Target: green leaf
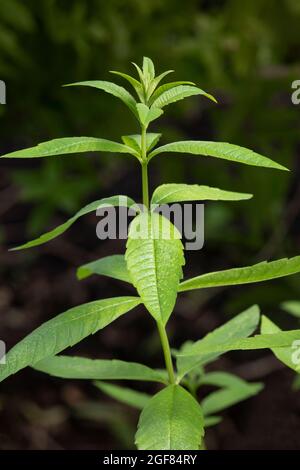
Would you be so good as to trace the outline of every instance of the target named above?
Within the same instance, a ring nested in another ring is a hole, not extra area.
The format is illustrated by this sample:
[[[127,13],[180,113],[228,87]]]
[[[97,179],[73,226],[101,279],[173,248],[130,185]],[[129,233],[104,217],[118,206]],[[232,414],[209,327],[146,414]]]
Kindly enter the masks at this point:
[[[153,93],[158,85],[163,79],[165,77],[171,73],[175,72],[173,71],[175,70],[169,70],[167,71],[162,73],[158,76],[153,79],[150,84],[147,91],[147,95],[146,97],[149,102],[149,104],[152,104],[153,100],[151,96]],[[194,84],[191,82],[177,82],[177,84],[183,84],[185,83],[190,84]],[[151,97],[151,101],[150,98],[150,96]]]
[[[139,409],[143,409],[147,404],[151,398],[151,396],[145,393],[139,392],[135,390],[110,384],[98,381],[93,384],[104,393],[108,395],[112,398],[132,407]]]
[[[182,354],[184,356],[192,356],[216,353],[223,353],[236,350],[246,350],[267,349],[287,347],[290,347],[294,341],[300,341],[300,330],[291,330],[289,331],[284,331],[274,334],[255,335],[254,337],[242,339],[217,345],[207,345],[200,341],[195,343],[191,346],[187,347]]]
[[[289,259],[286,258],[270,262],[265,261],[252,266],[237,268],[205,274],[185,281],[180,284],[179,291],[186,291],[201,288],[216,287],[247,284],[250,283],[266,281],[298,273],[300,272],[300,255]]]
[[[144,89],[144,78],[143,71],[141,69],[136,63],[132,62],[133,65],[136,69],[138,73],[141,83],[143,87],[143,91]]]
[[[140,155],[141,153],[141,134],[136,134],[138,135],[134,135],[122,136],[122,139],[125,144],[133,149]],[[146,144],[147,152],[149,152],[158,142],[161,136],[161,134],[155,133],[147,133],[146,136]]]
[[[199,141],[181,141],[172,143],[159,147],[150,153],[149,160],[159,154],[168,152],[185,153],[196,155],[208,156],[245,164],[255,166],[284,170],[288,171],[288,169],[274,161],[251,150],[235,145],[221,142]]]
[[[217,413],[253,396],[259,393],[263,388],[263,383],[249,383],[234,375],[223,372],[212,372],[204,375],[200,382],[200,385],[208,385],[220,387],[223,389],[210,393],[207,397],[202,400],[201,405],[204,415],[205,416],[215,413]]]
[[[204,421],[200,405],[185,389],[178,385],[169,385],[149,400],[141,414],[136,435],[136,443],[139,450],[199,450],[204,433]]]
[[[277,357],[277,359],[286,365],[290,368],[300,373],[300,354],[298,354],[298,362],[293,360],[296,350],[300,350],[300,341],[297,346],[289,345],[289,347],[284,348],[284,347],[272,349],[273,354]],[[275,334],[283,331],[279,327],[268,318],[266,316],[262,316],[261,327],[261,334]],[[298,339],[300,340],[300,334]]]
[[[146,57],[143,57],[143,73],[145,78],[147,82],[149,82],[154,79],[155,75],[155,68],[153,62],[150,58]]]
[[[187,350],[189,350],[190,346],[197,344],[202,344],[205,346],[212,346],[226,343],[229,341],[250,336],[258,326],[260,318],[260,311],[258,306],[254,305],[238,315],[223,325],[217,328],[213,331],[209,333],[202,339],[195,343],[191,342],[185,343],[181,349],[177,354],[177,361],[178,375],[180,380],[185,374],[193,369],[204,365],[216,359],[223,352],[214,352],[197,357],[186,357],[181,355]]]
[[[52,230],[43,234],[37,238],[24,244],[11,249],[13,251],[35,247],[45,243],[52,240],[66,231],[76,220],[85,215],[89,213],[93,212],[102,207],[117,206],[125,206],[129,207],[136,206],[134,201],[126,196],[120,196],[113,196],[108,198],[104,198],[93,202],[87,205],[77,212],[74,216],[69,219],[64,223],[58,226]]]
[[[136,217],[130,225],[126,254],[125,256],[130,277],[140,296],[147,309],[156,320],[165,324],[172,312],[175,305],[180,278],[182,277],[182,266],[184,263],[183,248],[178,230],[164,217],[155,213],[152,214],[144,213]]]
[[[110,73],[117,75],[123,78],[129,82],[132,86],[136,92],[140,100],[143,101],[143,88],[140,82],[133,77],[132,77],[129,75],[121,72],[115,71],[110,71]]]
[[[149,100],[150,105],[165,92],[181,85],[190,85],[195,86],[195,83],[188,81],[177,81],[173,82],[170,82],[160,86],[153,94],[151,97],[150,102]],[[172,72],[174,71],[169,71],[169,73]],[[156,88],[155,86],[154,90]]]
[[[143,124],[141,125],[146,125],[147,118],[149,111],[149,110],[148,106],[142,103],[138,103],[136,106],[140,122]]]
[[[6,357],[6,364],[0,366],[0,381],[28,366],[32,366],[43,359],[57,354],[68,347],[72,346],[88,336],[95,333],[115,320],[141,303],[140,299],[136,297],[115,297],[117,298],[106,299],[95,301],[72,308],[43,324],[27,336],[9,351]]]
[[[170,88],[159,95],[157,98],[153,100],[152,105],[158,108],[161,108],[170,104],[178,101],[190,96],[197,95],[202,95],[206,97],[215,102],[217,102],[215,98],[201,89],[195,86],[185,85],[181,85]]]
[[[150,381],[166,383],[165,375],[161,372],[150,368],[142,364],[117,360],[112,360],[92,359],[81,357],[76,357],[60,355],[58,356],[47,357],[33,365],[33,368],[40,371],[56,377],[71,379],[118,380],[133,380]]]
[[[210,200],[236,201],[249,199],[252,198],[252,194],[241,193],[223,190],[216,188],[200,185],[178,184],[165,184],[156,188],[152,197],[152,204],[166,204],[181,201]]]
[[[112,278],[130,283],[130,275],[128,271],[124,255],[111,255],[89,263],[82,266],[77,269],[77,278],[80,280],[84,279],[94,274],[107,276]]]
[[[151,108],[142,103],[139,103],[136,105],[139,118],[140,121],[143,126],[147,127],[150,123],[151,122],[159,117],[164,113],[161,109],[152,106]]]
[[[88,81],[78,82],[70,84],[65,85],[66,87],[73,86],[87,86],[96,88],[104,91],[118,98],[125,103],[125,104],[133,113],[137,118],[136,102],[132,95],[124,88],[114,83],[107,81],[102,81],[96,80],[94,81]]]
[[[208,416],[204,416],[205,430],[208,427],[214,426],[218,424],[222,421],[222,418],[219,416],[215,416],[212,415]]]
[[[132,154],[132,155],[136,156],[136,154],[131,147],[115,142],[104,139],[85,137],[65,137],[67,138],[56,139],[41,143],[34,147],[24,149],[12,152],[1,156],[1,158],[30,158],[54,156],[85,152],[92,152],[97,151]]]
[[[300,390],[300,373],[298,373],[294,379],[292,386],[292,389],[296,391]]]
[[[295,317],[299,319],[300,319],[300,302],[298,301],[286,301],[282,303],[281,303],[280,307]]]
[[[158,118],[163,114],[163,111],[160,109],[154,106],[151,106],[150,110],[149,108],[149,112],[147,118],[147,125]]]

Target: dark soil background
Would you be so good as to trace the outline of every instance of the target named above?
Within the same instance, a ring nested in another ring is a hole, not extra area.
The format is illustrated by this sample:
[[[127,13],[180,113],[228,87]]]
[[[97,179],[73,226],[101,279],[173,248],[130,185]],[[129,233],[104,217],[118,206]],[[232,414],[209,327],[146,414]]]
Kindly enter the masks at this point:
[[[186,252],[185,277],[209,271],[252,264],[258,261],[300,254],[299,119],[300,107],[291,103],[291,82],[300,78],[299,49],[300,6],[291,0],[282,2],[238,1],[192,1],[183,7],[182,2],[169,0],[151,2],[133,1],[34,1],[2,0],[0,16],[0,77],[7,84],[7,105],[0,105],[0,154],[56,137],[87,135],[117,139],[121,135],[137,132],[135,124],[115,98],[91,91],[61,89],[61,84],[89,79],[109,79],[108,70],[130,71],[128,63],[133,60],[140,63],[143,54],[152,57],[160,71],[176,68],[176,80],[186,79],[215,94],[220,103],[217,109],[198,97],[169,108],[161,122],[164,143],[174,139],[212,139],[240,144],[254,149],[291,168],[290,174],[211,161],[201,161],[195,157],[171,157],[152,164],[150,171],[151,187],[164,182],[189,182],[254,193],[252,201],[228,204],[211,203],[205,206],[205,246],[200,252]],[[98,241],[95,232],[97,220],[93,214],[84,217],[62,236],[46,245],[24,252],[9,252],[8,248],[36,236],[64,221],[86,203],[107,195],[126,194],[140,201],[139,170],[130,159],[112,156],[64,156],[53,161],[0,160],[0,336],[9,348],[42,323],[70,307],[96,299],[131,294],[133,288],[120,282],[94,276],[79,283],[75,274],[77,266],[106,255],[125,252],[125,241]],[[138,413],[107,398],[89,382],[55,379],[27,368],[0,384],[0,449],[133,449],[133,439]],[[223,421],[206,432],[206,445],[211,450],[300,449],[300,391],[293,390],[294,373],[282,365],[269,351],[227,354],[208,366],[208,370],[226,370],[249,380],[265,382],[264,390],[256,396],[222,413]],[[299,300],[299,275],[265,284],[225,289],[210,289],[180,295],[168,327],[172,346],[177,347],[187,339],[198,339],[254,303],[284,329],[298,328],[299,323],[279,308],[283,300]],[[163,360],[152,318],[140,307],[66,352],[94,358],[115,358],[139,362],[162,368]],[[155,392],[155,386],[133,383],[137,390]]]

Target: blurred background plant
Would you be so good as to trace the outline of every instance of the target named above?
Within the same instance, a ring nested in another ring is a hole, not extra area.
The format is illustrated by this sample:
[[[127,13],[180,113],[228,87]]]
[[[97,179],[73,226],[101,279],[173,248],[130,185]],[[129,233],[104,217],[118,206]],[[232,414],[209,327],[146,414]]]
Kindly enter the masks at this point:
[[[0,78],[7,84],[7,105],[0,105],[1,139],[0,154],[56,137],[83,135],[118,139],[120,134],[129,134],[136,131],[134,122],[120,103],[90,90],[74,90],[60,87],[66,83],[92,79],[110,79],[109,70],[127,71],[129,61],[140,62],[143,55],[151,57],[161,70],[175,69],[174,79],[191,81],[218,97],[218,107],[198,97],[172,107],[160,122],[164,142],[176,138],[228,141],[252,148],[291,168],[292,173],[283,175],[270,171],[218,163],[218,172],[214,171],[213,162],[196,162],[193,157],[160,159],[151,169],[152,185],[161,182],[192,182],[255,193],[253,201],[226,205],[211,203],[205,211],[205,248],[198,253],[187,253],[191,267],[190,274],[223,268],[250,264],[261,259],[294,255],[300,253],[299,108],[291,103],[291,83],[300,78],[299,37],[300,5],[298,0],[243,0],[192,0],[185,2],[178,0],[89,0],[26,0],[1,0],[0,21]],[[99,244],[94,235],[94,219],[90,218],[77,225],[63,241],[55,241],[50,247],[19,255],[7,254],[7,248],[63,220],[88,201],[117,186],[137,199],[141,193],[136,184],[137,171],[130,159],[104,157],[76,157],[26,163],[1,161],[0,176],[1,256],[0,317],[1,335],[11,345],[43,320],[68,306],[99,296],[99,292],[115,294],[104,280],[90,279],[79,285],[74,280],[73,267],[113,250],[109,242]],[[299,275],[262,286],[243,287],[233,290],[217,290],[191,293],[178,302],[178,318],[170,326],[175,344],[189,337],[198,337],[222,322],[222,315],[227,318],[256,302],[264,309],[273,311],[273,318],[283,329],[295,326],[297,320],[282,314],[277,305],[289,298],[299,298]],[[141,342],[141,359],[156,361],[160,356],[149,324],[140,321],[128,326],[133,329],[131,339],[145,337]],[[106,338],[98,338],[87,353],[113,355],[119,330],[113,330]],[[273,360],[258,355],[257,372],[243,378],[261,379],[275,368]],[[17,377],[12,380],[2,401],[28,398]],[[46,399],[38,396],[36,400],[49,405],[56,401],[52,379]],[[240,355],[222,364],[227,369],[240,372]],[[5,446],[27,446],[16,431],[11,431],[13,436]],[[230,445],[221,432],[213,437],[213,446]],[[34,383],[40,380],[38,373],[24,372]],[[130,342],[119,353],[130,359]]]

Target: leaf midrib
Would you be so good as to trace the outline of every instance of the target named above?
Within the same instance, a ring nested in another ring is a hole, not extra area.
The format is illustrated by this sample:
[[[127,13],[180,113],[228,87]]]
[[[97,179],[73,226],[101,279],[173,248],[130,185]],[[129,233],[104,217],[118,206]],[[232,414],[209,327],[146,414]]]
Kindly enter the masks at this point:
[[[154,262],[155,283],[155,288],[157,296],[158,304],[159,308],[159,312],[161,320],[163,323],[162,310],[161,303],[158,288],[158,276],[157,271],[156,254],[156,250],[155,241],[152,237],[153,237],[153,229],[152,220],[151,218],[151,243],[153,248]]]
[[[174,410],[175,392],[175,386],[173,386],[172,389],[172,394],[171,405],[170,414],[169,431],[168,444],[169,442],[169,449],[172,449],[171,444],[172,446],[172,422],[174,415]]]

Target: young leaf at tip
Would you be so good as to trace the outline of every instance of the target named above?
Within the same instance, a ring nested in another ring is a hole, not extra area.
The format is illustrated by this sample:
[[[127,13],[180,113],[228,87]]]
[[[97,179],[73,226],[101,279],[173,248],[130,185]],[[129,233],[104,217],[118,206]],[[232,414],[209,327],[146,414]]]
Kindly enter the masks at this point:
[[[159,83],[169,74],[174,72],[174,70],[169,70],[167,71],[162,73],[158,76],[153,79],[150,84],[148,89],[146,98],[150,105],[152,102],[150,99],[153,95]],[[191,83],[193,82],[189,82],[187,83]]]
[[[138,96],[142,103],[144,99],[143,91],[143,88],[140,82],[133,77],[127,74],[121,72],[115,71],[110,71],[110,73],[114,74],[123,78],[129,82],[136,92]]]

